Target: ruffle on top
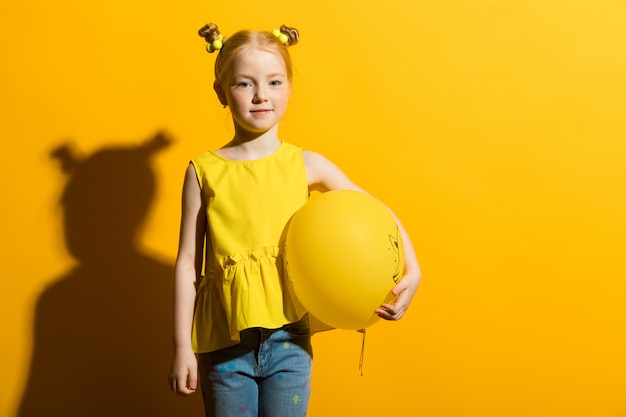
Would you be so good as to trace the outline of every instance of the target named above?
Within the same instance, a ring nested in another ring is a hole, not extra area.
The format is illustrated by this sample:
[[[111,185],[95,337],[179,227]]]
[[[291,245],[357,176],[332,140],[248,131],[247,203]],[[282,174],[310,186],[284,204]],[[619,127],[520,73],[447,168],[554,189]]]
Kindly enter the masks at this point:
[[[209,352],[236,344],[240,341],[239,332],[250,327],[277,328],[300,319],[307,312],[293,295],[292,288],[284,273],[283,259],[279,247],[265,247],[241,252],[218,259],[207,269],[207,275],[201,281],[198,286],[192,338],[193,347],[196,352]]]

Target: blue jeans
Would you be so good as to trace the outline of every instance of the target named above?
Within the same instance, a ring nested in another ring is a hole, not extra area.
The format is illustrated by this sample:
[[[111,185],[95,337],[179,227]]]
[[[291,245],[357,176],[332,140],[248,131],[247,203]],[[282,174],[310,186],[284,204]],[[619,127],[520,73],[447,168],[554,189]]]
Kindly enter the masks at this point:
[[[298,417],[306,415],[309,401],[312,358],[311,336],[306,314],[303,319],[276,329],[252,328],[240,332],[241,340],[239,344],[213,352],[199,354],[200,379],[206,417]]]

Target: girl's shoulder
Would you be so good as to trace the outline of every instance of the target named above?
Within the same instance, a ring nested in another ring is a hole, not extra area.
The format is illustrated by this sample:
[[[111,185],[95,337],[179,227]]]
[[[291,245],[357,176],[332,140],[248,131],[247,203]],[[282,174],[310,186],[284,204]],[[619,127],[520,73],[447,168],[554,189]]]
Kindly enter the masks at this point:
[[[198,155],[197,155],[191,159],[192,164],[193,163],[203,161],[217,160],[217,154],[213,151],[207,150]]]
[[[302,149],[302,154],[305,164],[313,169],[316,168],[322,169],[329,164],[333,165],[330,160],[329,160],[321,154],[312,150]]]
[[[303,154],[304,163],[310,189],[324,192],[337,189],[359,189],[342,171],[340,168],[320,153],[304,149]]]

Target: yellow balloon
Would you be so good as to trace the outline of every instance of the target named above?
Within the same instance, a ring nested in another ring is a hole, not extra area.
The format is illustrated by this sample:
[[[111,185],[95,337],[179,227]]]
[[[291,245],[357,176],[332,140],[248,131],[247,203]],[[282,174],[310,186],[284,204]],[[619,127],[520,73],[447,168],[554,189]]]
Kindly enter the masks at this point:
[[[349,190],[336,190],[324,193],[310,200],[294,214],[288,226],[285,241],[285,260],[287,272],[295,294],[306,309],[319,320],[335,328],[355,330],[370,326],[378,320],[375,310],[383,303],[392,301],[394,297],[391,290],[401,278],[404,267],[402,240],[396,222],[385,206],[373,197],[361,192]]]

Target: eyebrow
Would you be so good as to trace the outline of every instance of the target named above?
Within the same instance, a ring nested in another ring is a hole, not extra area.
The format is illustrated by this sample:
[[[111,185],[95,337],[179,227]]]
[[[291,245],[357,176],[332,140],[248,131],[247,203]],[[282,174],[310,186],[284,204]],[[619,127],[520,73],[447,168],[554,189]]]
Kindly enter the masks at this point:
[[[273,74],[269,74],[266,76],[267,78],[282,77],[286,78],[286,74],[284,73],[271,73]],[[251,75],[245,74],[236,74],[235,77],[245,78],[250,79],[254,79],[255,77]]]

